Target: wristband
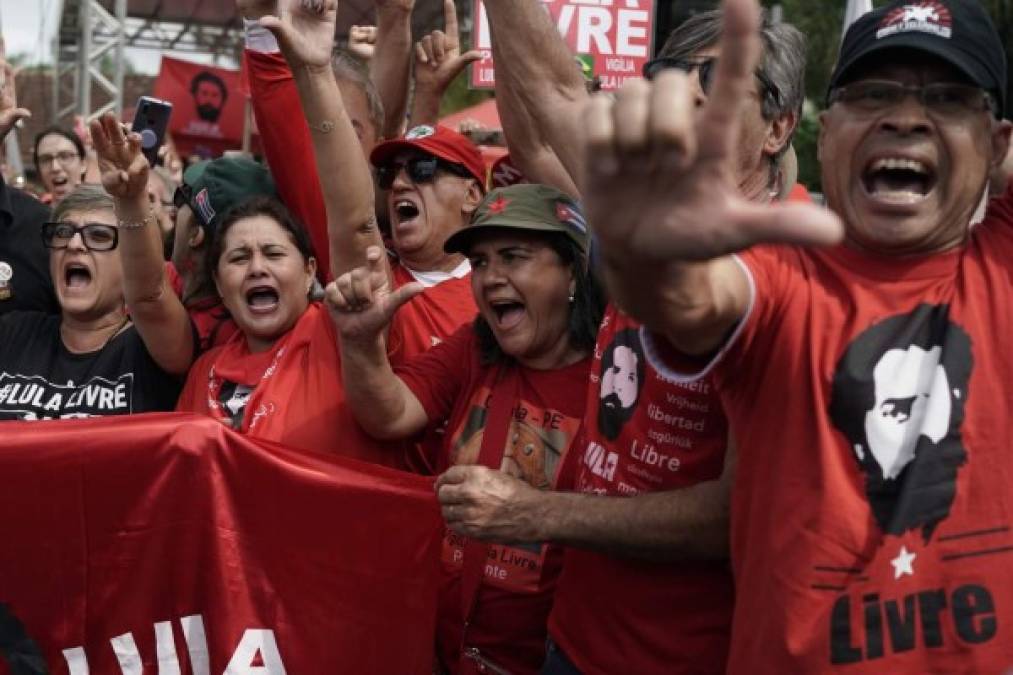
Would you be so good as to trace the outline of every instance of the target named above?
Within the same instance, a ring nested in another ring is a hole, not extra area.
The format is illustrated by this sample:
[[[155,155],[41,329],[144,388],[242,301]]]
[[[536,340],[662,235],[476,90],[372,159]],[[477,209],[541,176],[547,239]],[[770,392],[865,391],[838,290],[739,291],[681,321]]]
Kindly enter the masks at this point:
[[[243,18],[245,37],[245,46],[248,50],[261,53],[276,53],[280,52],[280,47],[274,34],[262,26],[258,20],[252,20]]]

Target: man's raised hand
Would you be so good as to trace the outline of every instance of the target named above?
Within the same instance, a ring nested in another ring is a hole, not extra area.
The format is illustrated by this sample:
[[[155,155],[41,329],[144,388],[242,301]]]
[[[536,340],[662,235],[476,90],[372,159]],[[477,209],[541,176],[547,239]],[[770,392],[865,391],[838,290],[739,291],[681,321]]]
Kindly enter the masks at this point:
[[[354,25],[350,27],[348,37],[348,51],[363,61],[368,62],[374,57],[377,38],[377,27],[370,25],[358,26],[360,25]]]
[[[416,45],[416,58],[414,74],[417,87],[442,94],[454,79],[467,65],[481,59],[481,52],[472,50],[462,54],[456,8],[453,0],[444,0],[444,31],[436,30],[422,38]]]
[[[119,200],[128,201],[134,200],[146,202],[149,167],[148,162],[141,150],[141,139],[139,134],[131,132],[126,134],[122,125],[113,113],[108,113],[90,123],[89,127],[99,162],[103,186],[108,193]]]
[[[391,291],[388,269],[384,259],[384,252],[379,246],[371,246],[366,250],[367,264],[341,275],[326,287],[326,300],[334,322],[344,340],[367,341],[374,339],[384,331],[398,309],[424,290],[421,284],[413,282]]]
[[[294,69],[301,66],[315,70],[330,68],[338,4],[337,0],[277,0],[277,15],[265,15],[260,18],[260,24],[275,35],[290,67]]]
[[[587,171],[582,189],[588,217],[601,243],[601,251],[610,267],[635,267],[639,264],[662,265],[667,262],[712,259],[765,241],[820,245],[838,241],[843,233],[839,220],[827,210],[813,206],[756,204],[741,196],[734,173],[735,148],[739,137],[739,125],[760,52],[759,9],[754,0],[725,0],[720,54],[715,79],[704,108],[696,111],[694,89],[687,74],[673,70],[660,73],[652,84],[639,79],[627,82],[614,102],[602,95],[593,99],[586,112]]]

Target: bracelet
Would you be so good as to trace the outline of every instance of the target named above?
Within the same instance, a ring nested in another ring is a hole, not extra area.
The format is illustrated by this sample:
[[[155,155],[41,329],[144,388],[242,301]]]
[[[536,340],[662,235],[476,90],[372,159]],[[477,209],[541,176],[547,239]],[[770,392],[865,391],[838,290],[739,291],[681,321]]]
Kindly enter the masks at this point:
[[[128,219],[124,219],[121,215],[117,213],[118,227],[122,229],[137,229],[142,228],[155,221],[155,217],[154,210],[149,208],[147,215],[142,220]]]
[[[308,128],[313,131],[317,131],[323,134],[327,134],[333,131],[336,125],[334,121],[330,120],[324,120],[319,125],[315,125],[307,121]]]

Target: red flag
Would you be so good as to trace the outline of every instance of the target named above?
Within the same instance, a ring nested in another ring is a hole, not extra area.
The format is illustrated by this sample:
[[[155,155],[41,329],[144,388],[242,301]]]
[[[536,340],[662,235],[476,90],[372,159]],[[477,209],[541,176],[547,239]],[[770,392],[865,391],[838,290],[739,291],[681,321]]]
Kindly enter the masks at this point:
[[[430,479],[342,459],[249,441],[210,419],[179,413],[48,423],[5,422],[0,463],[0,673],[52,673],[56,675],[169,673],[291,675],[334,673],[431,673],[441,522]],[[49,666],[32,671],[33,659]]]
[[[218,157],[226,150],[237,150],[241,148],[246,100],[239,71],[214,67],[163,56],[161,62],[161,69],[155,85],[154,96],[174,103],[169,129],[179,152],[184,155],[197,154],[206,157]]]

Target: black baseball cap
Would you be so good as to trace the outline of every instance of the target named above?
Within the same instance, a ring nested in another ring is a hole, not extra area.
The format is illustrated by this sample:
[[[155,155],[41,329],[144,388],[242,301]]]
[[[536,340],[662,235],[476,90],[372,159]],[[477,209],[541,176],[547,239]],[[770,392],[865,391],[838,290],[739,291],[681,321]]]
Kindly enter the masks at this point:
[[[996,115],[1001,117],[1006,109],[1007,62],[1002,42],[987,12],[978,0],[896,0],[885,6],[865,14],[849,28],[842,43],[837,64],[831,77],[828,93],[847,82],[854,73],[855,67],[869,56],[889,49],[906,48],[934,55],[961,71],[969,80],[995,97],[999,107]]]

